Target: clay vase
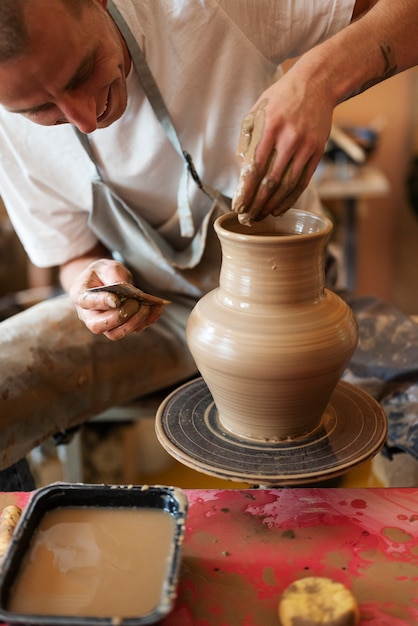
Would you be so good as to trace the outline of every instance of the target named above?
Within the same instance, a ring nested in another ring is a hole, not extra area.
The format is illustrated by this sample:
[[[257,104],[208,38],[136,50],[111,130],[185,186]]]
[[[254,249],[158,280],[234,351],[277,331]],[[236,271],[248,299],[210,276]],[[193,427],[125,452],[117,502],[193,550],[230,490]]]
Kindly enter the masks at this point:
[[[332,394],[357,345],[358,337],[357,324],[350,308],[339,296],[325,288],[324,250],[333,225],[328,218],[292,208],[281,217],[270,217],[249,227],[240,224],[236,214],[228,213],[218,218],[214,225],[222,250],[222,261],[219,286],[199,300],[190,315],[187,327],[187,341],[198,368],[215,402],[221,429],[239,438],[277,442],[315,435]]]

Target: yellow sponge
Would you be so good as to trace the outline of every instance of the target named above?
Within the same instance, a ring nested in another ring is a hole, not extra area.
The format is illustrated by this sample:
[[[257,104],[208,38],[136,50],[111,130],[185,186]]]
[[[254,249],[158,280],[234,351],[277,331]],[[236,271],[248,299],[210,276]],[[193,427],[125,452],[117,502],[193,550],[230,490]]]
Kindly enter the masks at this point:
[[[284,592],[279,603],[278,612],[281,626],[356,626],[359,620],[359,611],[357,602],[352,594],[343,584],[324,577],[307,577],[293,582]]]

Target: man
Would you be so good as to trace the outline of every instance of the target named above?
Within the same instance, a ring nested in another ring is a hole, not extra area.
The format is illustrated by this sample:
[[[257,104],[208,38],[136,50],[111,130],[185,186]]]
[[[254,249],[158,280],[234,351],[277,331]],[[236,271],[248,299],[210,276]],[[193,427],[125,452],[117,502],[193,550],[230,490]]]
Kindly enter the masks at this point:
[[[79,323],[68,298],[46,303],[0,328],[4,374],[0,384],[4,435],[0,468],[20,459],[40,440],[62,428],[76,424],[106,407],[179,382],[197,372],[186,346],[184,328],[191,306],[206,291],[216,284],[220,256],[210,227],[217,215],[228,209],[228,198],[245,223],[285,211],[297,201],[314,210],[315,197],[304,192],[320,158],[330,130],[333,108],[340,102],[417,62],[415,39],[418,11],[414,0],[400,0],[394,8],[390,0],[323,0],[312,7],[302,0],[267,2],[256,0],[152,0],[116,0],[115,6],[105,0],[3,0],[0,9],[0,191],[16,230],[33,262],[40,266],[60,266],[60,276],[80,318],[93,335]],[[105,292],[87,293],[86,288],[133,280],[141,288],[171,300],[170,306],[149,306]],[[151,102],[147,85],[149,68],[163,99]],[[285,59],[303,55],[284,77],[277,68]],[[140,75],[142,61],[134,62],[138,46],[146,61],[145,77]],[[30,376],[27,361],[28,345],[31,349]],[[239,169],[235,154],[237,142]]]

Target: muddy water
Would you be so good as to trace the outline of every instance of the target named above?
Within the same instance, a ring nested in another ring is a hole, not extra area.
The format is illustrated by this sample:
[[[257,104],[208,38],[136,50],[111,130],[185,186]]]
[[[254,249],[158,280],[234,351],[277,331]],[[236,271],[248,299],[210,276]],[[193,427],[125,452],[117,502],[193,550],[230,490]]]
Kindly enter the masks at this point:
[[[37,530],[13,588],[8,610],[25,614],[32,614],[113,617],[143,616],[153,611],[160,602],[162,589],[169,565],[169,557],[173,541],[175,521],[170,514],[161,510],[147,509],[69,507],[50,511],[43,518]]]

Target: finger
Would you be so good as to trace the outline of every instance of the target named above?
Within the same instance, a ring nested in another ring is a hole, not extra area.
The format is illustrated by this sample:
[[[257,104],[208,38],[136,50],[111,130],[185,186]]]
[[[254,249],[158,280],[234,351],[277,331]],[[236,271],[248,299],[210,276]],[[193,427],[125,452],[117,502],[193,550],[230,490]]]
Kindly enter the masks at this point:
[[[302,146],[299,148],[293,143],[281,148],[280,155],[275,148],[269,157],[268,168],[253,199],[253,203],[262,209],[281,189],[285,196],[291,192],[298,182],[301,177],[305,175],[306,165],[311,162],[312,154],[309,146]]]
[[[104,291],[102,292],[93,292],[83,291],[77,299],[77,305],[84,309],[100,311],[105,311],[109,309],[113,310],[121,306],[122,303],[120,299],[116,294]]]
[[[164,311],[165,307],[161,305],[161,306],[156,305],[158,306],[150,306],[149,309],[149,313],[143,327],[144,329],[156,322],[161,316]]]
[[[126,266],[119,262],[113,259],[98,259],[98,260],[89,265],[89,273],[84,285],[85,289],[89,288],[118,282],[133,282],[133,276]]]
[[[303,153],[288,162],[279,181],[275,184],[273,171],[274,172],[276,161],[272,161],[269,187],[270,195],[266,200],[266,194],[254,197],[254,207],[250,207],[248,215],[251,221],[260,221],[270,214],[277,216],[282,214],[296,202],[307,186],[313,175],[319,159],[316,155],[307,158]]]
[[[270,211],[266,208],[266,204],[276,191],[280,181],[276,179],[271,174],[274,168],[277,155],[276,151],[273,150],[268,161],[266,173],[257,189],[252,201],[251,204],[246,207],[245,213],[240,213],[240,222],[249,224],[253,221],[258,221],[268,215]],[[288,167],[292,166],[288,163]]]
[[[240,159],[242,163],[240,174],[237,186],[232,202],[232,209],[239,214],[245,212],[247,205],[251,203],[252,198],[257,189],[260,180],[263,176],[263,172],[267,169],[269,162],[268,156],[271,152],[271,146],[263,142],[266,117],[265,107],[267,106],[267,100],[263,100],[254,112],[250,113],[245,119],[244,128],[241,133],[238,151]]]
[[[307,186],[311,177],[311,164],[307,163],[299,177],[296,181],[292,179],[284,185],[278,189],[276,193],[271,197],[265,208],[267,212],[275,216],[281,215],[294,205]]]
[[[91,332],[95,334],[104,334],[112,331],[122,326],[136,314],[140,311],[140,305],[137,301],[130,299],[122,303],[117,309],[102,311],[83,311],[82,313],[84,322]],[[145,318],[147,312],[143,314]]]
[[[105,332],[104,335],[113,341],[118,340],[133,332],[140,332],[144,330],[156,321],[158,320],[164,310],[164,306],[152,305],[153,306],[141,305],[137,313],[136,313],[128,320],[123,324],[111,330]]]
[[[276,148],[270,156],[268,168],[258,188],[246,210],[248,218],[253,221],[262,219],[274,210],[273,202],[280,203],[291,194],[296,202],[298,190],[300,195],[310,180],[323,153],[317,146],[317,143],[289,131],[280,143],[280,151]]]

